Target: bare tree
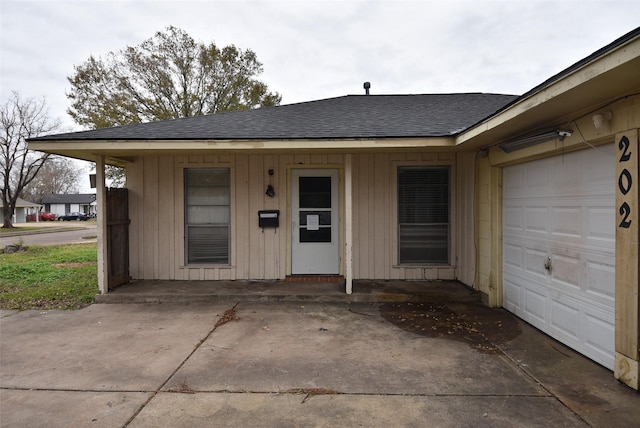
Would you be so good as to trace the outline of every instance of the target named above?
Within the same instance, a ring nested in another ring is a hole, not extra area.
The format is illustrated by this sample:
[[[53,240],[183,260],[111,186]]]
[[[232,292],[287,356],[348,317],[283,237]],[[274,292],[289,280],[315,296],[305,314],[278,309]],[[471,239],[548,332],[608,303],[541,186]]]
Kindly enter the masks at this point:
[[[79,177],[82,171],[71,159],[54,156],[52,156],[43,166],[33,180],[27,185],[24,188],[20,195],[22,199],[41,204],[45,195],[52,194],[67,194],[78,193],[78,183]]]
[[[32,182],[51,155],[47,154],[29,151],[26,143],[26,139],[54,132],[60,128],[61,124],[59,120],[53,121],[49,118],[45,100],[27,99],[23,100],[17,92],[12,92],[11,96],[0,108],[0,180],[3,208],[3,228],[13,228],[12,218],[18,197],[26,185]]]

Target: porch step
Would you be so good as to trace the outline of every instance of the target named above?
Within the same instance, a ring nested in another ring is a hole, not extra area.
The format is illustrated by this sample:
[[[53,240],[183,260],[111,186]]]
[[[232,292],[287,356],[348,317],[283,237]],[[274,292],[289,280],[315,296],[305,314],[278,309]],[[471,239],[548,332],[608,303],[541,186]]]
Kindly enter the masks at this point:
[[[354,281],[352,294],[346,294],[344,285],[337,282],[237,281],[134,281],[118,287],[106,294],[96,295],[95,303],[204,303],[227,302],[270,302],[363,303],[444,302],[481,302],[481,293],[456,281]]]
[[[290,283],[294,282],[297,283],[301,282],[324,283],[333,283],[335,282],[340,283],[344,282],[344,277],[341,275],[288,275],[285,279],[285,283]]]

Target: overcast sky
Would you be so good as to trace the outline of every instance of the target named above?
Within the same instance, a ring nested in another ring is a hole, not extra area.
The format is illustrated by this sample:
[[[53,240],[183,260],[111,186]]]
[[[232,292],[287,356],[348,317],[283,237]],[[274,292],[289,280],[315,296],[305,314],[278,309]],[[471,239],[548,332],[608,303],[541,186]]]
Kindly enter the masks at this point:
[[[52,117],[61,118],[70,130],[80,130],[65,113],[70,103],[65,94],[70,87],[66,78],[91,55],[98,56],[139,44],[170,25],[183,29],[197,41],[214,42],[220,47],[233,44],[240,48],[253,50],[265,67],[261,79],[283,96],[282,103],[287,104],[352,94],[363,94],[362,82],[371,81],[371,94],[395,94],[461,92],[484,92],[521,94],[640,25],[640,1],[544,1],[538,0],[476,1],[322,1],[318,0],[278,1],[191,1],[93,0],[71,1],[45,0],[0,0],[0,101],[5,102],[13,90],[25,97],[45,97]]]

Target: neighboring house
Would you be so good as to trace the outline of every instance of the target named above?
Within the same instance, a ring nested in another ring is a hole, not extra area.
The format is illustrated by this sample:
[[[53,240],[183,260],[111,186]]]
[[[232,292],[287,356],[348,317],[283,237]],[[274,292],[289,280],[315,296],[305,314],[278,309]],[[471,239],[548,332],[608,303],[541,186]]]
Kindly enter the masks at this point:
[[[51,194],[43,197],[44,211],[51,212],[59,216],[72,212],[81,212],[92,215],[97,214],[97,207],[96,194]]]
[[[12,221],[14,223],[23,223],[27,221],[27,215],[39,212],[41,205],[19,198],[18,197],[16,204],[14,213]],[[4,217],[4,209],[1,203],[0,206],[0,218]]]
[[[353,280],[458,280],[480,291],[489,306],[504,308],[612,370],[623,383],[638,389],[640,335],[638,265],[639,210],[638,137],[640,126],[640,27],[520,96],[472,93],[419,95],[359,95],[253,110],[41,137],[29,140],[29,148],[97,162],[99,221],[106,218],[107,193],[104,188],[104,164],[126,167],[130,225],[127,258],[131,277],[140,280],[284,280],[305,275],[344,279],[346,292],[350,294]],[[109,259],[119,252],[101,238],[98,251],[105,268],[99,278],[101,293],[108,292]],[[106,236],[107,224],[99,224],[99,236]]]

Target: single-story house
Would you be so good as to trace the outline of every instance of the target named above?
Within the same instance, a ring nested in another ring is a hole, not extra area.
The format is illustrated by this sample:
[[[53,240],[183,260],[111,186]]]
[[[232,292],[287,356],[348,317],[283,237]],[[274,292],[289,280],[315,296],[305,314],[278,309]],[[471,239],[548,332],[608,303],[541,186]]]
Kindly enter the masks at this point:
[[[41,207],[39,204],[22,199],[18,198],[16,202],[15,208],[12,220],[13,223],[25,223],[27,220],[27,215],[32,214],[38,212]],[[0,203],[0,217],[4,217],[4,208]]]
[[[278,280],[317,275],[324,279],[341,278],[349,294],[354,280],[457,280],[480,291],[489,306],[502,307],[610,369],[623,382],[638,390],[640,334],[639,295],[638,137],[640,126],[640,27],[519,96],[479,93],[408,95],[354,95],[283,106],[40,137],[28,140],[31,149],[97,162],[99,225],[100,292],[107,294],[112,267],[109,261],[125,251],[130,277],[141,280]],[[109,205],[128,206],[120,223],[130,221],[128,239],[114,239],[123,251],[111,249],[106,222]],[[126,167],[128,193],[114,204],[104,186],[104,164]]]
[[[91,215],[97,214],[97,207],[96,194],[52,194],[43,196],[44,211],[53,213],[59,216],[72,212],[82,212]]]

